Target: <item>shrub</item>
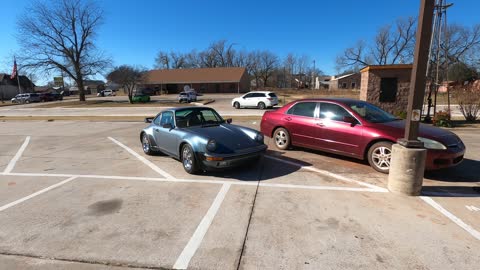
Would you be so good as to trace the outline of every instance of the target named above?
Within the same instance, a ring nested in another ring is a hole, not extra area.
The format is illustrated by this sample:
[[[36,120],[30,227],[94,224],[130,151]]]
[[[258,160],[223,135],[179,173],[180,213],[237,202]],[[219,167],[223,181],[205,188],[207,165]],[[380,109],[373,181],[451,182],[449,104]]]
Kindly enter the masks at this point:
[[[396,111],[394,115],[399,118],[404,119],[408,118],[407,117],[407,112],[405,111]]]
[[[434,126],[443,127],[451,127],[452,125],[450,119],[450,113],[447,109],[446,111],[437,111],[433,119],[433,124]]]
[[[453,90],[454,97],[460,108],[460,110],[467,122],[474,122],[478,117],[480,110],[480,90],[473,84],[468,84],[470,85],[458,87]]]

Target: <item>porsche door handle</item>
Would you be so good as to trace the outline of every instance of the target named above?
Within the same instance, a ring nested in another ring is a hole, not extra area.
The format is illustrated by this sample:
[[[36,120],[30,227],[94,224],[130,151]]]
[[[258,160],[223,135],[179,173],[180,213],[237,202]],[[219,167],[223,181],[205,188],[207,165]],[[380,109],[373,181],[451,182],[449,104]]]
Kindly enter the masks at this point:
[[[154,131],[156,132],[160,132],[158,131],[160,130],[155,128]]]

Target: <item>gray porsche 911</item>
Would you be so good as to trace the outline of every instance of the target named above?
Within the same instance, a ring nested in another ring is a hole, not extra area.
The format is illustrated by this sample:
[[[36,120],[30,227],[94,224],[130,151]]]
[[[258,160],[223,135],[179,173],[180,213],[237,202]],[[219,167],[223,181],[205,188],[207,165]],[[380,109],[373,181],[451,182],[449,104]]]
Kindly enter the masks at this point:
[[[225,120],[212,108],[204,107],[182,107],[163,111],[153,118],[146,118],[144,121],[151,124],[142,130],[140,135],[143,151],[149,155],[159,152],[167,154],[181,161],[186,172],[193,174],[203,170],[221,169],[241,165],[257,159],[266,151],[267,147],[264,143],[264,136],[259,132],[249,128],[231,124],[231,119]]]

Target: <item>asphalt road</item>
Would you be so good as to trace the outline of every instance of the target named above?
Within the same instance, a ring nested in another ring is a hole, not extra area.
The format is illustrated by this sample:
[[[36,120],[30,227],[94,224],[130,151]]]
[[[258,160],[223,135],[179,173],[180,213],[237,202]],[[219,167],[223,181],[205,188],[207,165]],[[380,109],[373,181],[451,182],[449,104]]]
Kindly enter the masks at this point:
[[[386,176],[375,172],[363,162],[301,149],[277,151],[267,139],[270,150],[261,162],[234,170],[192,176],[185,173],[179,162],[163,155],[147,156],[142,153],[138,135],[144,123],[52,121],[7,121],[0,124],[0,269],[123,269],[130,267],[161,269],[435,269],[477,269],[480,262],[480,196],[479,190],[480,135],[472,130],[455,130],[467,144],[466,160],[456,169],[426,174],[423,197],[403,197],[390,194],[386,189]],[[257,122],[242,122],[238,124],[259,128]]]

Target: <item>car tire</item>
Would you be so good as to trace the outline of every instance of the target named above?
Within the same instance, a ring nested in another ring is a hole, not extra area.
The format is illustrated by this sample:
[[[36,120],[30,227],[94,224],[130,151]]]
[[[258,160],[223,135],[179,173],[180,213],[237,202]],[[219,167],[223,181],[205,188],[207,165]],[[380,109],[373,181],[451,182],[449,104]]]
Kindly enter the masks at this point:
[[[281,150],[286,150],[290,147],[291,141],[290,135],[288,131],[284,128],[277,128],[274,132],[272,137],[274,141],[276,147]]]
[[[196,174],[198,171],[198,166],[197,162],[195,158],[195,154],[192,148],[189,144],[185,144],[182,148],[181,153],[181,159],[182,165],[185,171],[190,174]]]
[[[142,138],[141,144],[142,142],[142,148],[145,154],[149,155],[153,155],[155,153],[152,149],[151,144],[149,140],[148,135],[145,133],[143,133]]]
[[[28,100],[26,100],[25,103],[28,104],[31,102]]]
[[[383,173],[388,174],[390,166],[391,159],[392,147],[393,143],[386,141],[382,141],[374,144],[369,148],[367,156],[368,161],[371,167],[377,171]]]
[[[235,109],[240,109],[240,103],[239,102],[235,102],[234,105]]]
[[[264,110],[266,107],[265,103],[263,102],[259,102],[257,108],[261,110]]]

